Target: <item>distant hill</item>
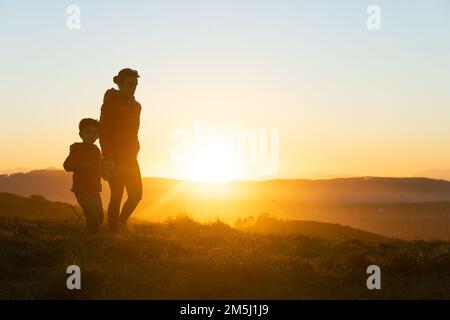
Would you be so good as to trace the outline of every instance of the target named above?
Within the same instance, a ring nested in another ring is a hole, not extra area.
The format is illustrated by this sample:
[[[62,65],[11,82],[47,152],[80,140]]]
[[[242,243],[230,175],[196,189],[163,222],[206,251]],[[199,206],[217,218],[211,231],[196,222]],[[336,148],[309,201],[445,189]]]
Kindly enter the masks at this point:
[[[427,170],[414,174],[415,177],[425,177],[435,179],[441,179],[445,180],[450,181],[450,169],[445,170],[435,169],[431,169]]]
[[[316,221],[340,224],[392,237],[399,237],[405,239],[440,239],[445,240],[449,239],[450,189],[450,181],[424,178],[357,177],[322,180],[294,179],[290,180],[246,181],[219,183],[196,183],[164,178],[143,178],[144,196],[133,217],[154,221],[162,221],[168,217],[182,213],[186,213],[201,221],[210,221],[218,218],[232,224],[240,217],[257,216],[263,212],[267,212],[283,219]],[[34,194],[39,194],[50,200],[76,204],[75,198],[71,191],[71,174],[61,170],[35,170],[30,172],[6,175],[0,175],[0,192],[8,192],[27,197]],[[102,197],[106,209],[109,197],[109,188],[104,181]]]
[[[234,226],[242,231],[286,235],[301,235],[316,238],[320,238],[332,240],[343,240],[356,239],[366,241],[385,241],[388,239],[378,235],[353,228],[334,224],[319,222],[282,220],[268,214],[261,214],[258,218],[255,223],[249,223],[249,219],[243,220],[239,219]],[[30,219],[55,219],[59,220],[76,219],[77,217],[70,205],[66,203],[50,201],[38,195],[34,195],[28,198],[7,193],[0,193],[0,216],[9,218]],[[184,221],[188,229],[192,224],[198,225],[198,223],[189,218],[180,219],[178,217],[176,221]],[[78,207],[77,214],[80,214]]]
[[[0,193],[0,216],[11,218],[44,219],[78,219],[72,208],[66,203],[50,201],[38,195],[33,195],[28,198],[8,193]]]
[[[28,197],[34,194],[38,194],[43,196],[47,199],[54,201],[59,201],[76,204],[76,200],[73,194],[70,190],[72,182],[72,174],[62,170],[52,169],[45,169],[43,170],[33,170],[29,172],[22,173],[6,174],[0,175],[0,192],[6,192]],[[106,184],[104,184],[105,196],[109,196],[109,189]]]
[[[218,183],[214,185],[231,190],[227,198],[252,200],[261,199],[279,201],[288,201],[313,203],[409,203],[433,201],[450,201],[450,181],[425,178],[358,177],[357,177],[355,178],[342,178],[318,180],[300,179],[284,180],[246,181]],[[70,191],[71,183],[71,174],[61,170],[34,170],[26,173],[4,174],[0,176],[0,192],[8,192],[25,196],[33,194],[40,194],[51,200],[75,203],[75,199]],[[201,183],[191,183],[173,179],[155,178],[144,178],[144,197],[166,193],[171,190],[178,190],[177,194],[183,193],[192,195],[192,190],[198,189]],[[109,193],[107,184],[103,181],[103,189],[106,197]]]
[[[4,169],[0,169],[0,175],[5,174],[23,173],[31,171],[30,169],[23,167],[16,167],[18,168]]]
[[[268,214],[261,214],[253,224],[252,219],[238,219],[235,225],[239,230],[261,233],[281,235],[300,235],[331,240],[349,240],[356,239],[364,241],[386,241],[390,239],[377,234],[346,226],[335,224],[312,221],[290,220],[280,219]]]

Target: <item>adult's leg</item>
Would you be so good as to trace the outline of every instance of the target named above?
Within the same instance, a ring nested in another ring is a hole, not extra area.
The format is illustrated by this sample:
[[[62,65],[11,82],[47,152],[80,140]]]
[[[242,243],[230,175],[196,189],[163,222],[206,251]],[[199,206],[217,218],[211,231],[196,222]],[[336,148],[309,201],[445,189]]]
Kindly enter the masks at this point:
[[[111,193],[110,201],[108,207],[108,221],[111,232],[118,232],[118,226],[120,211],[120,207],[124,189],[124,184],[122,172],[121,168],[119,166],[115,166],[110,175],[108,183],[110,187]]]
[[[137,160],[133,160],[128,163],[127,169],[124,173],[124,184],[126,188],[127,192],[127,199],[122,209],[119,222],[121,223],[125,223],[133,212],[138,204],[142,198],[142,179],[140,169]]]
[[[96,221],[97,229],[100,227],[104,220],[104,214],[102,202],[101,198],[100,193],[96,193],[95,195],[96,209]]]

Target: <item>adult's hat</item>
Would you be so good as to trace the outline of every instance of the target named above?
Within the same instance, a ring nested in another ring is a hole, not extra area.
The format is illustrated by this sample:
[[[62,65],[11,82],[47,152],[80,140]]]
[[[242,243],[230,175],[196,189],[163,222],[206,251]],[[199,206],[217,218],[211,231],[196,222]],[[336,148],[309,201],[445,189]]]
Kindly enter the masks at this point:
[[[128,68],[123,68],[125,69],[120,70],[118,74],[115,77],[114,75],[113,82],[116,84],[118,84],[128,77],[135,77],[139,78],[140,77],[138,73],[138,71]]]

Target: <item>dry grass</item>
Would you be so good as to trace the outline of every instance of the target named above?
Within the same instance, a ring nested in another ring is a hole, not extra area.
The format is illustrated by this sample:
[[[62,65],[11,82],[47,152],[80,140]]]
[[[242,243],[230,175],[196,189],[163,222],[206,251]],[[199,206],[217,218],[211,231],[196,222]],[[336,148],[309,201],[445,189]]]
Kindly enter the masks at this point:
[[[418,242],[394,241],[379,242],[358,240],[329,240],[293,234],[283,235],[273,235],[240,231],[222,223],[200,224],[185,216],[159,224],[133,222],[132,227],[133,235],[130,239],[113,237],[105,229],[96,237],[87,237],[82,234],[83,227],[80,223],[48,220],[25,220],[0,218],[0,298],[37,299],[271,299],[429,298],[450,298],[450,264],[449,245],[443,242]],[[82,290],[69,291],[66,287],[66,267],[72,264],[80,265],[82,272]],[[382,272],[382,290],[369,291],[366,287],[366,267],[372,264],[380,265]]]

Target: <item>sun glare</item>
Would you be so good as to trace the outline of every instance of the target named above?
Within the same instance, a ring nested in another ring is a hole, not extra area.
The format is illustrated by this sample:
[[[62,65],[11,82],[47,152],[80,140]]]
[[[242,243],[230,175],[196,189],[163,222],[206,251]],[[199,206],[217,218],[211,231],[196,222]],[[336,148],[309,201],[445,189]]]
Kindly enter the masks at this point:
[[[222,143],[215,143],[204,146],[199,150],[197,150],[191,159],[188,168],[187,179],[191,181],[206,182],[220,182],[236,180],[241,178],[241,167],[235,158],[233,152]]]

